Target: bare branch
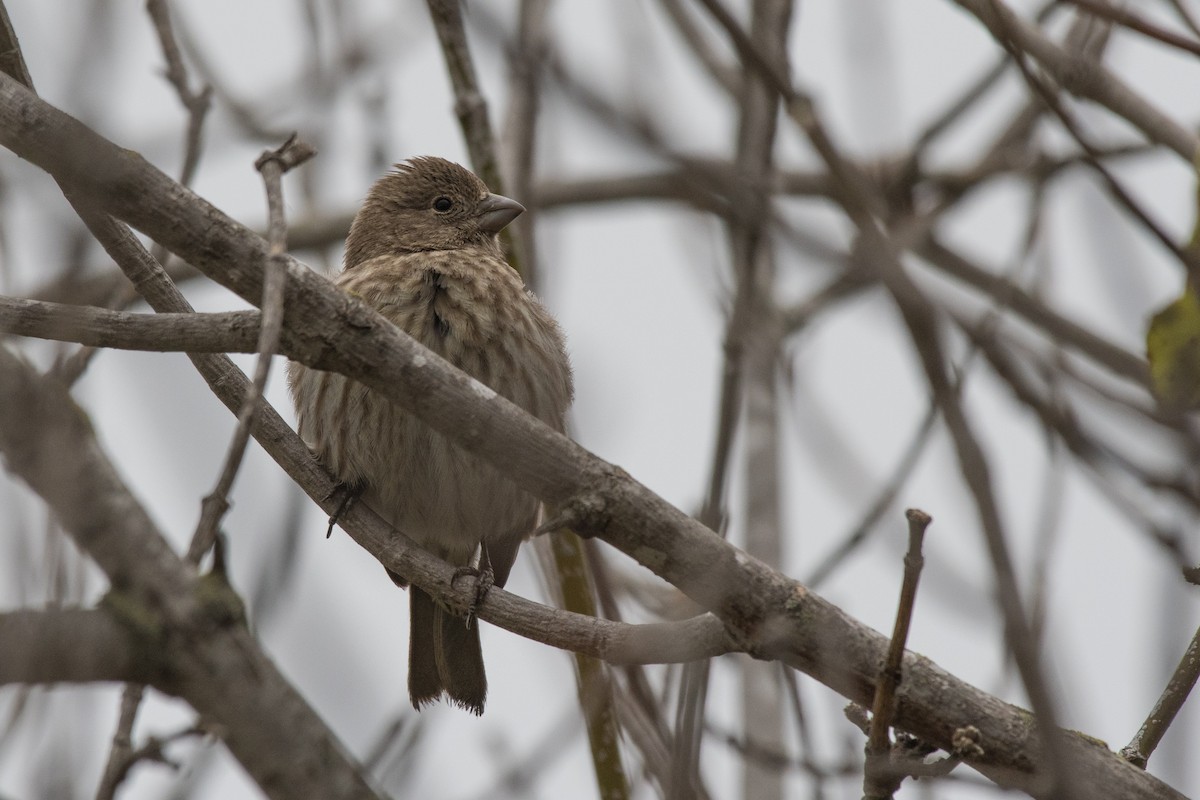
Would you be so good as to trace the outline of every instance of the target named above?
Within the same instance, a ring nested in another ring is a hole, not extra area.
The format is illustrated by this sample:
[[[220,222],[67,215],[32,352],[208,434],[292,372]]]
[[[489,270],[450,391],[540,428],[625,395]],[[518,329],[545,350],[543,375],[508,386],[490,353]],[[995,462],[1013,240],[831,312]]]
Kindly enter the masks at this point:
[[[462,4],[457,0],[426,0],[440,44],[455,97],[455,109],[474,170],[493,191],[503,193],[504,182],[500,170],[494,136],[489,118],[487,102],[479,87],[464,25]],[[519,273],[525,274],[518,259],[519,249],[512,245],[512,228],[507,228],[499,234],[506,247],[509,261]]]
[[[195,566],[213,544],[220,520],[229,507],[228,497],[250,438],[253,422],[258,414],[272,359],[277,351],[282,328],[284,277],[286,266],[283,257],[286,250],[286,227],[281,183],[283,173],[315,156],[316,150],[293,135],[276,151],[265,153],[255,162],[265,181],[269,208],[270,234],[269,256],[266,264],[262,302],[262,323],[256,350],[258,355],[255,372],[237,416],[237,424],[221,474],[215,487],[203,500],[200,518],[188,549],[188,562]]]
[[[145,684],[129,682],[123,690],[117,727],[113,737],[108,759],[96,795],[96,800],[113,800],[117,789],[128,773],[135,759],[132,737],[132,731],[145,691]]]
[[[60,341],[75,342],[93,347],[162,352],[217,353],[254,352],[261,314],[258,310],[209,313],[142,314],[29,300],[0,296],[0,332]]]
[[[883,637],[848,618],[827,602],[740,552],[639,484],[456,371],[355,300],[335,291],[329,283],[289,260],[284,350],[313,368],[340,371],[382,393],[465,449],[505,468],[517,485],[555,504],[583,496],[592,500],[589,530],[635,558],[715,612],[736,636],[760,656],[779,658],[854,699],[866,703],[885,644]],[[261,297],[264,242],[145,163],[45,104],[7,77],[0,77],[0,141],[153,236],[253,303]],[[987,747],[970,761],[975,768],[1050,796],[1035,776],[1047,759],[1028,727],[1028,715],[988,696],[910,653],[896,723],[937,746],[953,747],[953,732],[975,725]],[[1063,733],[1061,744],[1074,765],[1078,791],[1130,797],[1179,797],[1166,786],[1080,736]],[[466,607],[474,593],[464,586],[445,592],[451,570],[388,531],[363,525],[369,511],[360,504],[343,521],[357,540],[419,586]],[[327,476],[315,476],[311,461],[287,459],[284,465],[308,487],[332,488]],[[495,592],[480,605],[480,617],[492,620]],[[281,452],[264,426],[260,440],[271,453]]]
[[[0,640],[6,644],[0,651],[0,686],[18,683],[35,684],[74,683],[148,680],[152,671],[148,662],[139,657],[134,637],[106,610],[60,609],[11,611],[0,615]]]
[[[1116,76],[1093,61],[1082,61],[1079,56],[1063,50],[1032,26],[1022,20],[1004,4],[996,0],[954,0],[957,4],[975,16],[999,41],[1010,37],[1016,46],[1031,56],[1068,92],[1095,102],[1128,121],[1142,132],[1148,139],[1171,149],[1187,162],[1191,163],[1200,145],[1200,139],[1150,104]]]
[[[154,674],[149,681],[185,698],[198,710],[223,728],[226,744],[270,798],[291,798],[297,785],[309,786],[314,794],[331,798],[376,798],[353,762],[305,701],[283,678],[230,611],[230,600],[211,584],[201,593],[200,580],[170,549],[146,513],[129,492],[97,444],[87,418],[60,386],[37,374],[5,349],[0,347],[0,446],[8,465],[45,499],[78,544],[98,562],[114,587],[107,602],[139,642],[133,650]],[[287,740],[314,758],[293,759],[291,749],[274,746]]]
[[[868,736],[864,774],[864,798],[875,800],[890,798],[899,789],[904,776],[903,751],[896,753],[889,732],[895,713],[896,691],[902,680],[902,660],[915,607],[915,598],[924,561],[922,550],[925,530],[932,521],[928,514],[917,509],[910,509],[905,513],[909,524],[909,545],[904,560],[903,578],[894,627],[885,662],[880,671],[880,678],[876,685]]]
[[[1156,25],[1123,8],[1118,8],[1096,0],[1065,0],[1068,2],[1098,17],[1115,22],[1129,29],[1166,44],[1194,55],[1200,55],[1200,43]]]
[[[1149,759],[1193,690],[1200,675],[1200,630],[1198,630],[1189,644],[1175,671],[1157,702],[1135,737],[1121,752],[1122,756],[1137,766],[1145,768]]]
[[[146,5],[167,62],[166,77],[174,88],[188,115],[188,123],[185,135],[184,162],[180,172],[180,184],[190,185],[198,165],[201,152],[201,136],[206,116],[211,106],[212,87],[205,84],[198,92],[192,89],[180,49],[175,38],[167,0],[147,0]]]

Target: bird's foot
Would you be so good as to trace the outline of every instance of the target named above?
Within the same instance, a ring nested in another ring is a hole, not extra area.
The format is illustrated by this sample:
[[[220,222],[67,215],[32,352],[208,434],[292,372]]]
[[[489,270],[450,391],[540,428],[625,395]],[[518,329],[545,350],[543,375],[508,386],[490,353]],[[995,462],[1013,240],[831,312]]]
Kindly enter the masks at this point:
[[[494,573],[489,564],[484,563],[481,567],[468,566],[457,568],[451,578],[451,587],[461,578],[472,577],[476,578],[475,594],[469,605],[466,618],[466,628],[471,628],[475,621],[477,608],[483,601],[494,584],[495,580]]]
[[[330,500],[338,500],[338,504],[329,519],[326,537],[327,539],[331,537],[333,529],[340,519],[358,500],[366,488],[364,483],[347,483],[339,482],[329,496]]]

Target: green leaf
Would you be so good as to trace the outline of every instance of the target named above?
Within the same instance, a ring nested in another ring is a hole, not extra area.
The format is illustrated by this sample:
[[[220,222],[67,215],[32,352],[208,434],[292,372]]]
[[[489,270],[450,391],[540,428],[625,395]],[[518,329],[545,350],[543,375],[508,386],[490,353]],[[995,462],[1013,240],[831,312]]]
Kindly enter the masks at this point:
[[[1200,301],[1189,281],[1189,286],[1180,297],[1162,309],[1152,317],[1147,333],[1147,350],[1152,388],[1164,407],[1173,411],[1182,411],[1200,408]]]

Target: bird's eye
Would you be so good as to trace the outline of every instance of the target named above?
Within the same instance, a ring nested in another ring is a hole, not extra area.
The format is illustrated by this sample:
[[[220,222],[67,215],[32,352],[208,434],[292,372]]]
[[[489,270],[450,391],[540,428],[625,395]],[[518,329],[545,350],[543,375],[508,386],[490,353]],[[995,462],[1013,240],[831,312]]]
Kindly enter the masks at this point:
[[[434,210],[441,213],[444,213],[450,210],[453,206],[453,201],[449,198],[444,196],[440,196],[434,200],[433,205]]]

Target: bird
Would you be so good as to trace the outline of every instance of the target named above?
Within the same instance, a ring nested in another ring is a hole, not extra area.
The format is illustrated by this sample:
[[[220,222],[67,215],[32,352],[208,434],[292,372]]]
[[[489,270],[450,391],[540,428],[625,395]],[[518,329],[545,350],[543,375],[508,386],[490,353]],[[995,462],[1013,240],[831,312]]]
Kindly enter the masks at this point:
[[[355,217],[346,241],[343,268],[333,279],[336,286],[363,301],[424,346],[561,433],[574,391],[571,367],[561,327],[506,260],[497,234],[526,209],[519,202],[490,192],[484,182],[465,167],[442,158],[421,155],[400,162],[373,185]],[[383,396],[350,378],[291,362],[287,374],[301,437],[334,476],[399,532],[462,571],[478,568],[494,585],[504,587],[521,543],[537,526],[540,502],[491,464],[457,447],[453,442]],[[454,615],[417,586],[410,587],[409,696],[418,711],[445,695],[452,704],[482,715],[488,690],[477,622]],[[388,570],[396,585],[405,586],[404,578]]]

